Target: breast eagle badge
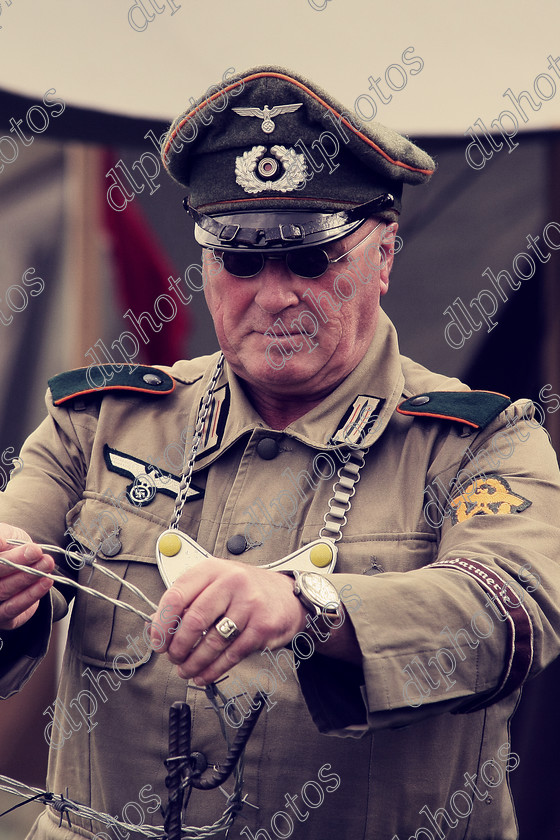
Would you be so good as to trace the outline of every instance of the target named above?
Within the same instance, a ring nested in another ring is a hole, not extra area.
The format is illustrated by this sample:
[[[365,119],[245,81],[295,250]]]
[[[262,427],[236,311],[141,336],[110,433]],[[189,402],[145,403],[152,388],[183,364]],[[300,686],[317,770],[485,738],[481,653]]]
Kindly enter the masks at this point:
[[[267,104],[261,109],[257,107],[246,107],[232,108],[233,112],[241,116],[255,117],[263,120],[261,127],[263,131],[268,134],[273,132],[276,126],[272,118],[280,115],[294,112],[300,108],[303,103],[293,103],[295,104],[279,105],[270,108]]]
[[[461,495],[455,498],[450,502],[451,518],[454,524],[464,521],[476,515],[501,515],[521,512],[531,505],[531,501],[513,492],[504,478],[495,476],[490,478],[480,478],[472,482],[462,491]]]
[[[271,146],[269,154],[265,157],[266,146],[256,146],[236,158],[235,168],[236,182],[248,193],[254,194],[266,191],[273,191],[286,192],[300,189],[307,182],[307,168],[304,155],[298,153],[293,149],[279,145]],[[277,174],[280,162],[284,168],[283,173],[273,181],[272,178]],[[256,169],[267,181],[260,178],[254,173]]]
[[[181,478],[146,462],[112,448],[104,444],[104,456],[106,465],[109,470],[132,480],[126,489],[126,497],[135,507],[143,507],[151,503],[159,492],[175,499],[180,488]],[[205,492],[191,482],[186,501],[193,501],[202,497]]]

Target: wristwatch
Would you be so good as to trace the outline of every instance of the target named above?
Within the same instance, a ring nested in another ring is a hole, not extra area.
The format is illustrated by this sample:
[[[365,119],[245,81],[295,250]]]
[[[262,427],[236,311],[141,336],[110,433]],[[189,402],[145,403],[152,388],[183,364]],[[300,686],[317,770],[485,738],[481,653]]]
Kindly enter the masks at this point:
[[[339,615],[341,610],[341,601],[337,591],[333,584],[321,574],[312,572],[303,572],[296,570],[283,570],[282,573],[293,577],[295,581],[294,588],[294,593],[304,605],[307,610],[316,616],[326,615],[331,616]]]

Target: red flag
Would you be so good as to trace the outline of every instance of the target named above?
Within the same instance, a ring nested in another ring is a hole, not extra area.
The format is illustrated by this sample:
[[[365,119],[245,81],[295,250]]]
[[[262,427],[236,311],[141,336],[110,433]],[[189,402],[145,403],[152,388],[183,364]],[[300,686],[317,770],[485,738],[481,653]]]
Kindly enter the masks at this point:
[[[109,235],[114,261],[118,294],[124,308],[123,313],[131,309],[137,319],[144,313],[148,313],[156,327],[161,324],[161,330],[152,329],[149,317],[142,319],[141,361],[150,364],[171,364],[178,359],[185,357],[185,346],[189,325],[189,315],[186,307],[170,289],[168,279],[178,277],[175,268],[146,220],[138,203],[126,202],[124,209],[119,211],[110,206],[104,191],[102,198],[102,224]],[[105,152],[104,171],[109,171],[115,164],[114,156],[109,152]],[[130,330],[135,320],[129,316],[125,329]],[[146,345],[144,335],[150,340]]]

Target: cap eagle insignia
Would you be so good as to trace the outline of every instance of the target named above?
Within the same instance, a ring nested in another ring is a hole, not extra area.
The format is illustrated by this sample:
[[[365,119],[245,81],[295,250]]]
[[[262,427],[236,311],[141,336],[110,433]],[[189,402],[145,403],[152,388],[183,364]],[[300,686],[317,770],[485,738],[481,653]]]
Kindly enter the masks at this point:
[[[272,118],[284,114],[293,112],[299,109],[303,103],[292,103],[294,104],[279,105],[270,108],[267,104],[261,109],[257,107],[247,107],[231,108],[234,112],[241,116],[249,116],[256,117],[263,120],[262,129],[267,134],[273,132],[276,126]]]

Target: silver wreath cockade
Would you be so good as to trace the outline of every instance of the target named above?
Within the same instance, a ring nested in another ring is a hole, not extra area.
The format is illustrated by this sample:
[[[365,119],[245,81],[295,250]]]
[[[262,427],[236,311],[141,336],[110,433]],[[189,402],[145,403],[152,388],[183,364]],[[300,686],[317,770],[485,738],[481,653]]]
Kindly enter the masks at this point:
[[[256,146],[237,157],[235,167],[236,181],[247,193],[256,194],[267,190],[272,191],[286,192],[299,189],[305,184],[308,176],[306,162],[303,154],[299,154],[293,149],[278,145],[271,147],[270,152],[274,157],[264,157],[266,150],[266,146]],[[254,173],[256,168],[261,175],[275,175],[278,168],[278,160],[284,167],[284,173],[276,180],[263,180]]]

